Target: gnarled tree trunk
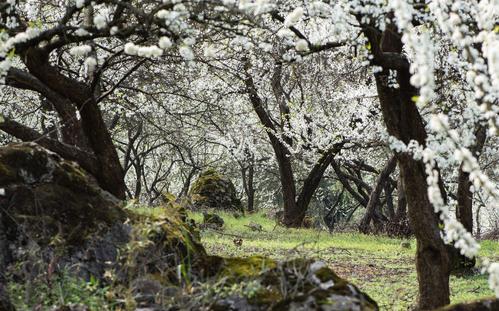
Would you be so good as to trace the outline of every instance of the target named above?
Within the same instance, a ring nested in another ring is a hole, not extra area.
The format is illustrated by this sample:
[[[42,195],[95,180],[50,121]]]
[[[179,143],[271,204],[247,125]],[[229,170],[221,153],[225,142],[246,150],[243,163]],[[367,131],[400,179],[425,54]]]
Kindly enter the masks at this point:
[[[450,302],[449,295],[449,256],[446,246],[440,236],[439,219],[428,199],[425,168],[421,160],[416,160],[410,155],[406,153],[397,154],[397,159],[407,198],[409,220],[417,240],[416,264],[419,287],[419,298],[418,305],[419,309],[428,310],[446,305]],[[374,63],[381,66],[383,70],[375,74],[377,89],[382,112],[388,133],[406,144],[413,140],[424,146],[426,139],[426,132],[422,118],[412,98],[418,95],[418,91],[410,83],[409,63],[402,53],[402,46],[401,37],[397,30],[395,25],[388,25],[384,32],[380,32],[376,28],[365,25],[364,32],[373,48]],[[389,85],[390,70],[396,70],[399,88],[395,88]]]
[[[65,125],[64,130],[64,142],[58,142],[12,121],[0,123],[0,129],[24,141],[36,140],[43,146],[70,160],[74,160],[95,176],[101,187],[121,199],[125,199],[126,189],[124,178],[124,172],[119,160],[118,154],[112,140],[111,135],[105,123],[91,86],[65,76],[49,63],[49,51],[36,47],[32,47],[22,52],[24,61],[29,73],[14,68],[10,68],[7,78],[9,85],[35,91],[39,93],[51,102]],[[75,116],[78,109],[81,121]]]

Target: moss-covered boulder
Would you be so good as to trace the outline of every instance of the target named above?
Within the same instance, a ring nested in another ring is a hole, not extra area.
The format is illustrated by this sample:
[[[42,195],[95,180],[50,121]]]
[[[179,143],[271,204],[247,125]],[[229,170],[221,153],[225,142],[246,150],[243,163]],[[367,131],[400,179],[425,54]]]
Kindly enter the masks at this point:
[[[218,292],[218,299],[212,302],[212,310],[378,310],[377,304],[355,286],[338,276],[321,261],[300,259],[283,262],[279,262],[263,257],[254,256],[247,258],[236,258],[222,259],[223,263],[218,274],[218,280],[225,280],[217,289],[216,285],[211,289]]]
[[[121,202],[113,196],[99,187],[95,179],[73,162],[66,160],[34,143],[19,143],[0,147],[0,272],[0,283],[5,284],[12,280],[20,280],[23,284],[35,283],[37,279],[44,278],[49,280],[63,270],[70,269],[82,278],[101,277],[104,273],[107,266],[112,264],[118,253],[117,246],[128,243],[129,226],[125,224],[126,214],[121,208]]]
[[[163,285],[171,285],[178,286],[187,278],[191,280],[199,280],[201,276],[205,274],[206,265],[204,263],[207,256],[206,251],[199,241],[199,237],[194,226],[188,219],[184,209],[175,205],[168,205],[161,208],[159,214],[156,210],[155,214],[137,213],[132,210],[128,210],[129,220],[132,228],[130,242],[121,250],[120,267],[118,273],[122,283],[132,280],[148,278],[158,281]]]
[[[72,246],[82,243],[86,236],[103,227],[107,227],[125,219],[125,214],[119,207],[120,201],[99,187],[94,179],[73,162],[67,161],[34,143],[13,144],[0,148],[0,202],[4,231],[9,237],[27,236],[41,246],[47,245],[53,242],[54,236]]]
[[[215,170],[213,169],[208,169],[200,174],[196,181],[193,184],[189,192],[193,205],[194,209],[204,209],[211,208],[219,210],[236,211],[242,211],[242,205],[241,200],[237,197],[237,192],[233,183]]]
[[[465,303],[461,303],[452,305],[439,309],[439,311],[492,311],[499,310],[499,299],[493,298],[483,299],[475,301]]]

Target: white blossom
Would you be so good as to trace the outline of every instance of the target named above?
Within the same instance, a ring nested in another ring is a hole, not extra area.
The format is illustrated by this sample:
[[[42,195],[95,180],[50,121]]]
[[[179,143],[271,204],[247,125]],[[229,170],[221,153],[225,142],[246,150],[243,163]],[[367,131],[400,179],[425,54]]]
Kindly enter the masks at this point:
[[[300,52],[306,52],[310,49],[308,47],[308,43],[307,41],[303,39],[298,39],[295,45],[295,49]]]
[[[172,44],[171,40],[167,37],[164,36],[160,38],[158,43],[159,47],[165,50],[170,48],[172,45]]]
[[[180,55],[186,60],[188,61],[192,61],[194,58],[194,54],[192,50],[189,46],[184,45],[180,47],[179,50]]]
[[[75,4],[77,8],[82,8],[84,6],[85,2],[85,0],[75,0]]]
[[[70,49],[70,54],[71,54],[76,57],[84,56],[91,52],[92,48],[91,46],[87,45],[80,45],[82,46],[77,46]]]
[[[290,27],[294,25],[300,21],[304,13],[304,9],[301,7],[297,7],[285,18],[284,22],[284,26],[286,27]]]

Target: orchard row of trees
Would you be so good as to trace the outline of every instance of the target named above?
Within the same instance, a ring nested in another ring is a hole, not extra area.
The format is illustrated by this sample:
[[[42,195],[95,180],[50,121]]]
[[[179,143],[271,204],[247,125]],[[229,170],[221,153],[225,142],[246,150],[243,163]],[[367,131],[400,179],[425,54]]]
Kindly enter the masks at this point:
[[[196,1],[179,0],[27,1],[9,0],[0,4],[0,30],[1,128],[5,140],[33,141],[74,162],[95,176],[101,186],[120,199],[135,198],[153,203],[166,191],[184,197],[197,174],[207,167],[217,167],[239,180],[249,211],[277,197],[284,210],[283,223],[289,227],[300,227],[312,200],[326,202],[328,218],[345,195],[354,208],[365,207],[359,228],[363,233],[387,224],[400,225],[408,218],[417,242],[417,266],[421,310],[449,304],[449,274],[460,255],[446,244],[455,245],[467,258],[477,257],[478,245],[473,237],[473,208],[497,208],[497,143],[499,78],[498,4],[494,1],[382,1],[366,0],[325,2],[224,0]],[[491,285],[499,296],[499,265],[487,264]],[[327,199],[334,190],[335,201]]]

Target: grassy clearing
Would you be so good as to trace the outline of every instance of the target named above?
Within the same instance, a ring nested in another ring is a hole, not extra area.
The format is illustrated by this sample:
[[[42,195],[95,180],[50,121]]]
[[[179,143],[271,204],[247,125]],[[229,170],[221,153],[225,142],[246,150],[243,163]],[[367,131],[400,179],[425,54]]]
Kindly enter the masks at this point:
[[[262,214],[255,214],[240,218],[235,218],[230,214],[220,213],[225,222],[224,231],[205,230],[202,234],[202,240],[209,253],[216,255],[245,257],[258,254],[271,257],[280,260],[285,260],[297,257],[308,257],[317,258],[326,262],[341,276],[351,281],[377,301],[383,310],[407,310],[414,305],[417,293],[417,283],[414,263],[415,241],[409,240],[410,248],[404,248],[401,244],[402,240],[378,236],[372,236],[355,233],[331,233],[310,229],[287,229],[276,225],[275,221],[267,218]],[[486,276],[477,274],[463,277],[451,277],[451,299],[453,303],[490,296],[492,292],[488,287]],[[499,259],[499,243],[485,240],[482,244],[481,256]],[[251,222],[255,222],[263,226],[263,232],[252,232],[247,225]],[[191,217],[198,223],[202,222],[202,215],[198,213],[191,213]],[[237,246],[234,242],[234,238],[242,238],[243,242],[241,246]]]

